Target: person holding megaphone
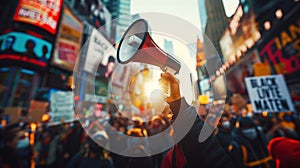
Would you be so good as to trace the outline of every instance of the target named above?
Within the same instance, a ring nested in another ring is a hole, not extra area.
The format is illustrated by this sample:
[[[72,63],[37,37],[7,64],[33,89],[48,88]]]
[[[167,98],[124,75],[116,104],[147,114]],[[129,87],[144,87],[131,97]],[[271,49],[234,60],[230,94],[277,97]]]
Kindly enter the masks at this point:
[[[216,138],[212,135],[203,142],[198,142],[198,137],[204,124],[204,120],[197,115],[196,120],[191,120],[196,122],[194,122],[192,127],[182,140],[177,144],[167,153],[163,159],[161,167],[164,168],[172,168],[191,167],[200,168],[206,167],[213,168],[211,167],[233,168],[234,166],[230,158],[223,149]],[[179,116],[187,116],[191,113],[197,113],[194,107],[190,106],[186,101],[184,97],[182,97],[180,93],[180,89],[179,80],[174,77],[171,73],[166,72],[161,74],[161,78],[160,81],[168,81],[170,96],[166,97],[165,101],[169,104],[173,114],[172,120],[174,121]],[[176,135],[176,128],[175,133]]]
[[[121,64],[126,64],[132,62],[153,65],[161,68],[162,72],[160,80],[162,91],[166,93],[164,101],[168,103],[169,107],[173,114],[172,119],[172,127],[175,132],[170,135],[164,134],[160,136],[153,136],[151,143],[155,144],[160,143],[169,147],[170,144],[160,138],[164,137],[173,142],[178,142],[165,156],[162,162],[162,168],[170,168],[193,167],[197,168],[202,167],[225,167],[232,168],[234,167],[233,163],[214,136],[206,133],[212,132],[210,127],[204,124],[203,119],[198,116],[196,109],[188,104],[184,97],[181,96],[180,89],[179,80],[175,78],[172,74],[179,74],[179,72],[182,67],[181,62],[171,55],[160,48],[152,38],[150,34],[151,30],[146,20],[142,19],[139,19],[132,23],[124,34],[119,44],[117,52],[117,61]],[[157,94],[156,100],[152,99],[154,105],[161,100],[160,92],[153,92],[153,94]],[[202,131],[202,127],[204,131],[204,136],[199,136]],[[154,109],[160,109],[155,106]]]

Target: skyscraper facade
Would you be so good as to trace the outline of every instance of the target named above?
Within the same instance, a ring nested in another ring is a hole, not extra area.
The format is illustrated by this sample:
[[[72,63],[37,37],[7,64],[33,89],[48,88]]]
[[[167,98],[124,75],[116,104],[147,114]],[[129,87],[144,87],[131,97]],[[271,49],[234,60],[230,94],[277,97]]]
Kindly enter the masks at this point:
[[[110,11],[112,15],[113,22],[112,23],[112,28],[113,36],[115,37],[115,41],[119,41],[122,36],[122,34],[126,31],[127,27],[131,24],[132,20],[132,18],[128,16],[132,13],[130,13],[131,0],[104,0],[103,2],[107,7]]]
[[[214,1],[209,0],[205,0],[206,14],[206,24],[204,30],[205,33],[214,45],[216,48],[219,54],[221,54],[221,50],[220,48],[219,41],[222,35],[228,24],[229,19],[226,17],[224,8],[223,4],[221,0],[212,0]],[[201,18],[205,18],[204,16],[200,16],[200,17]],[[200,12],[200,15],[203,13],[204,12]],[[200,2],[202,0],[199,0],[199,4]]]

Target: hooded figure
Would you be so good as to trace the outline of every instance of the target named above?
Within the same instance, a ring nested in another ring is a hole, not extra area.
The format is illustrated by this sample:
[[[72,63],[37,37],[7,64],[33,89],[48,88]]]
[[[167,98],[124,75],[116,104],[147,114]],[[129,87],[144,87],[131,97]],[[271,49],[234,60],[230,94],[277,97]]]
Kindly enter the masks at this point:
[[[233,135],[234,140],[229,147],[229,152],[233,160],[237,167],[252,167],[259,168],[270,167],[274,167],[274,163],[271,157],[268,152],[267,147],[268,143],[266,137],[262,132],[261,128],[257,127],[254,122],[252,118],[248,117],[239,118],[237,128],[234,130]]]

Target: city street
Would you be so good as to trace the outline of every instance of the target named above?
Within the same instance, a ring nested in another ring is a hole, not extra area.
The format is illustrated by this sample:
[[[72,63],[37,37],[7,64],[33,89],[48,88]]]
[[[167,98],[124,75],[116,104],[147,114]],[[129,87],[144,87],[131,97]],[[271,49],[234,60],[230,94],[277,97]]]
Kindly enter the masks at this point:
[[[270,1],[250,0],[163,0],[12,0],[0,2],[0,168],[162,168],[298,168],[300,164],[300,5],[299,0],[274,0]]]

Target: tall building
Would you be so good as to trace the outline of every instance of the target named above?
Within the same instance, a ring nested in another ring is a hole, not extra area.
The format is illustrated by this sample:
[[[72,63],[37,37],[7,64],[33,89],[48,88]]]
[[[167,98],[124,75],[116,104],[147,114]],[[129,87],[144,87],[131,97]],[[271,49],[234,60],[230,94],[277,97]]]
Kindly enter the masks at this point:
[[[204,31],[206,26],[207,20],[206,8],[205,4],[205,0],[198,0],[198,4],[200,17],[201,29],[201,31]]]
[[[103,0],[103,2],[110,12],[112,16],[112,19],[114,19],[118,17],[118,2],[120,1],[116,0]]]
[[[164,40],[164,51],[165,51],[170,54],[173,54],[174,52],[173,42],[171,40],[165,39]]]
[[[129,0],[103,0],[103,2],[105,5],[109,10],[112,15],[112,19],[115,19],[123,15],[130,15],[130,9],[131,1]]]
[[[205,30],[204,28],[205,33],[214,45],[216,48],[219,54],[221,54],[221,50],[220,48],[219,41],[222,35],[228,24],[229,19],[226,17],[224,8],[223,4],[221,0],[212,0],[214,1],[209,0],[205,0],[206,14],[206,21]],[[199,0],[199,4],[200,2],[202,0]],[[203,13],[201,12],[200,12],[200,15]],[[200,16],[201,19],[201,17],[205,17],[204,16]]]
[[[129,0],[103,0],[103,2],[107,7],[111,13],[112,15],[112,19],[116,19],[117,20],[113,20],[112,27],[112,33],[114,38],[115,36],[115,41],[119,41],[122,36],[122,35],[130,24],[131,24],[132,20],[132,18],[131,17],[127,17],[131,14],[130,11],[131,1]]]

